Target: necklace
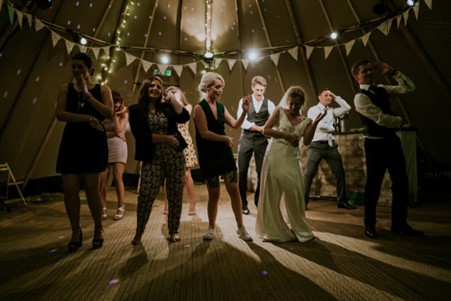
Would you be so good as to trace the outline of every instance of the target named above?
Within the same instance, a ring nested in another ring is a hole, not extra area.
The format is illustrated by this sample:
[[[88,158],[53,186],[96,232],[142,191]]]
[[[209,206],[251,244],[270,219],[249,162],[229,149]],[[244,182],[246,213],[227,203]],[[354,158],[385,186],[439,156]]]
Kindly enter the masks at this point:
[[[77,110],[79,110],[85,106],[85,101],[86,99],[84,94],[82,93],[84,92],[77,92],[78,101],[77,106]]]

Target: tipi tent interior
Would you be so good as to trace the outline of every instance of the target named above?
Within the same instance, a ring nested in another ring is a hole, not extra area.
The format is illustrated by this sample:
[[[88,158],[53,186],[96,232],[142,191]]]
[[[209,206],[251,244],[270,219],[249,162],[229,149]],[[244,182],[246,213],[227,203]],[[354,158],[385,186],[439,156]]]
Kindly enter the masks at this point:
[[[266,96],[277,104],[288,86],[301,85],[307,93],[307,103],[304,110],[316,103],[316,92],[326,86],[349,102],[352,107],[357,85],[350,73],[351,63],[362,58],[386,62],[411,78],[416,86],[416,91],[395,99],[393,104],[397,112],[417,129],[417,158],[423,173],[445,174],[451,170],[450,141],[451,61],[448,56],[451,51],[451,1],[425,0],[416,1],[394,0],[235,0],[231,1],[219,0],[126,0],[122,1],[38,0],[0,0],[0,162],[8,162],[16,178],[25,182],[25,190],[38,180],[42,189],[52,189],[43,184],[47,180],[57,178],[55,167],[59,144],[64,124],[55,119],[55,105],[60,85],[71,80],[70,57],[77,52],[86,52],[93,58],[96,71],[93,78],[97,82],[105,83],[125,96],[127,105],[136,102],[140,82],[149,75],[160,74],[167,85],[179,85],[193,105],[201,98],[197,88],[201,75],[207,70],[213,70],[223,75],[226,85],[221,100],[234,115],[241,97],[250,93],[250,83],[253,76],[262,74],[268,81]],[[139,162],[134,161],[134,142],[131,134],[127,137],[129,149],[129,159],[126,169],[127,175],[137,175]],[[358,115],[353,109],[346,120],[347,131],[358,131],[361,127]],[[227,130],[235,139],[235,152],[240,130]],[[390,83],[390,78],[380,76],[379,83]],[[208,59],[203,56],[208,51],[213,52],[213,58]],[[338,32],[337,39],[331,39],[331,32]],[[81,45],[80,38],[88,40],[86,45]]]

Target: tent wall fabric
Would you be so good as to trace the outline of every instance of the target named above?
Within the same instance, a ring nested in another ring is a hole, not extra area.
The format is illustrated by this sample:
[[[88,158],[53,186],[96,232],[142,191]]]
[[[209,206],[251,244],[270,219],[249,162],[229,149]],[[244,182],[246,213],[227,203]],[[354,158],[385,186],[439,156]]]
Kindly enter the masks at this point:
[[[135,103],[140,82],[149,75],[160,74],[167,85],[178,85],[184,90],[188,99],[194,104],[202,97],[196,89],[202,73],[212,69],[225,77],[225,89],[221,99],[232,114],[236,114],[239,98],[250,93],[250,82],[253,76],[262,74],[268,81],[266,96],[277,104],[289,85],[302,85],[309,96],[304,111],[316,103],[316,92],[326,86],[352,104],[357,86],[350,73],[350,66],[358,59],[382,60],[409,76],[417,86],[416,91],[394,100],[394,109],[417,129],[417,143],[431,170],[451,170],[450,144],[451,84],[451,17],[451,1],[414,0],[412,7],[404,0],[283,0],[279,1],[257,0],[224,1],[214,0],[152,0],[96,1],[62,0],[48,1],[0,0],[0,162],[9,162],[19,180],[38,179],[56,175],[55,169],[57,153],[64,124],[55,120],[55,104],[60,85],[71,80],[70,57],[77,52],[86,52],[94,59],[96,72],[93,79],[107,84],[124,95],[128,105]],[[128,135],[129,157],[126,173],[136,173],[138,164],[133,159],[133,137]],[[347,129],[357,130],[362,128],[357,113],[352,110],[346,122]],[[240,131],[228,129],[228,133],[238,142]],[[214,54],[214,59],[207,60],[202,55],[208,50]],[[333,30],[339,34],[336,40],[329,38]],[[391,79],[380,77],[380,83],[389,83]],[[80,38],[86,38],[88,45],[80,45]]]

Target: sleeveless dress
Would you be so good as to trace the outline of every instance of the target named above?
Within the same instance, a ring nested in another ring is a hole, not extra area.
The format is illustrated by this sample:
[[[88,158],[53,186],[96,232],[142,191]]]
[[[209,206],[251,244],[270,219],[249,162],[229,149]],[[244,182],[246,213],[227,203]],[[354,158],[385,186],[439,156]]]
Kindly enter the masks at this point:
[[[72,174],[95,173],[104,171],[107,167],[108,153],[107,139],[105,131],[99,131],[90,126],[89,122],[67,122],[64,129],[57,159],[56,172],[63,174]],[[76,91],[73,84],[69,82],[67,96],[66,111],[79,114],[90,115],[102,121],[104,118],[84,97],[83,93]],[[90,91],[93,97],[99,101],[102,100],[101,90],[100,85],[96,84]]]
[[[122,163],[126,164],[128,156],[128,150],[126,141],[125,141],[118,137],[116,136],[107,139],[108,147],[108,164],[117,163]],[[115,132],[115,126],[112,120],[108,119],[104,119],[103,123],[107,132]],[[129,127],[128,121],[124,131],[124,135]]]
[[[232,150],[225,142],[213,141],[206,140],[202,138],[196,126],[196,141],[198,153],[199,163],[202,175],[205,179],[221,175],[237,169]],[[208,130],[220,135],[225,135],[225,119],[224,115],[225,109],[221,103],[216,102],[218,120],[216,119],[207,102],[204,98],[199,104],[203,110],[206,116]]]
[[[301,242],[305,242],[312,239],[314,236],[305,220],[305,208],[303,175],[301,170],[300,151],[298,147],[294,147],[285,139],[272,138],[267,148],[262,166],[260,195],[257,212],[256,223],[256,234],[265,241],[284,242],[297,240]],[[298,136],[302,135],[307,125],[313,121],[311,119],[307,119],[296,125],[292,125],[282,108],[276,108],[280,109],[278,130]]]
[[[187,147],[183,150],[183,153],[185,158],[186,168],[192,168],[198,165],[198,162],[195,150],[191,136],[189,130],[189,121],[183,124],[177,124],[178,128],[179,131],[186,142],[187,143]]]

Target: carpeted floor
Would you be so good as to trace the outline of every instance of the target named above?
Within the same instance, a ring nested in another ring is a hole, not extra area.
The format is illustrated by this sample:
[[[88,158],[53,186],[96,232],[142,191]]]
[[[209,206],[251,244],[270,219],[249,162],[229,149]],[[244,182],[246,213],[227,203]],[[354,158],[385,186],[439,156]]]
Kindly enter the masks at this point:
[[[134,233],[136,220],[136,192],[126,191],[126,212],[123,220],[115,221],[111,218],[115,213],[114,190],[110,189],[108,195],[109,218],[104,222],[106,237],[104,248],[90,251],[93,229],[93,224],[85,200],[82,206],[83,247],[75,253],[68,253],[66,246],[70,237],[70,228],[61,195],[53,194],[33,198],[26,209],[21,202],[10,203],[12,213],[0,209],[0,300],[259,300],[451,300],[451,195],[429,193],[418,206],[409,209],[409,221],[411,225],[426,232],[426,237],[406,237],[390,233],[390,207],[378,207],[378,228],[380,239],[372,240],[364,236],[362,223],[363,205],[356,210],[337,209],[334,202],[325,200],[311,201],[306,216],[317,238],[304,244],[294,242],[277,244],[263,242],[255,236],[255,207],[251,207],[251,215],[244,216],[245,225],[255,240],[249,244],[236,236],[236,225],[225,188],[222,187],[216,239],[205,243],[201,238],[208,225],[206,210],[206,187],[196,185],[197,216],[187,216],[188,204],[185,198],[180,231],[182,242],[167,243],[166,216],[162,214],[164,205],[161,196],[155,203],[141,246],[133,247],[130,243]]]

